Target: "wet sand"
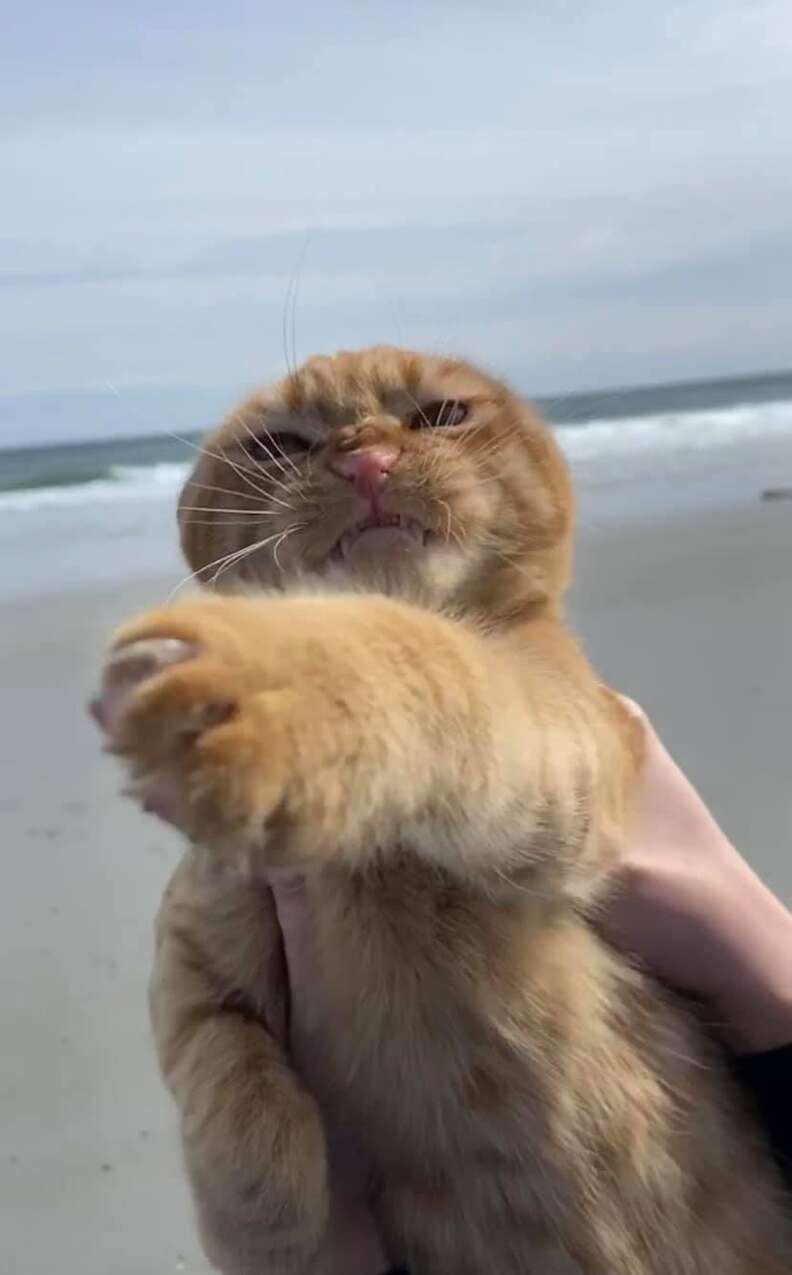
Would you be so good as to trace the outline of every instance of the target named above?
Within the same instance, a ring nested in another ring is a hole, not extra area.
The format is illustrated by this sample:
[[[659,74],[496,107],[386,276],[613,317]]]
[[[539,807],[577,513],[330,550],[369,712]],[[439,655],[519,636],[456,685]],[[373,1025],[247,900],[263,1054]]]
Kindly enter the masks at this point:
[[[207,1271],[195,1240],[179,1163],[173,1110],[158,1078],[148,1034],[145,999],[153,917],[158,897],[178,854],[178,837],[118,798],[119,771],[100,753],[94,729],[83,711],[110,628],[132,609],[162,600],[172,582],[154,578],[118,589],[83,589],[0,605],[0,810],[6,879],[0,898],[3,983],[0,1006],[0,1271],[15,1275],[148,1275]],[[774,887],[792,900],[792,502],[756,502],[732,511],[714,510],[677,522],[610,525],[582,536],[570,613],[593,658],[607,679],[642,702],[735,841]]]

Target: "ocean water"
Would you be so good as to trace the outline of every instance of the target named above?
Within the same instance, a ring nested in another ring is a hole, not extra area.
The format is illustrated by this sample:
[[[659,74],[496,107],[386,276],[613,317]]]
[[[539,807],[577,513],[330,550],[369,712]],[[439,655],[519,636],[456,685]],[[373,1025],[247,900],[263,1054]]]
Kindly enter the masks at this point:
[[[757,501],[765,489],[792,486],[792,373],[628,389],[599,394],[580,394],[538,402],[554,426],[575,475],[582,524],[656,516],[728,502]],[[202,430],[183,434],[0,450],[0,594],[7,595],[158,571],[177,580],[184,575],[174,532],[175,497],[190,468]]]

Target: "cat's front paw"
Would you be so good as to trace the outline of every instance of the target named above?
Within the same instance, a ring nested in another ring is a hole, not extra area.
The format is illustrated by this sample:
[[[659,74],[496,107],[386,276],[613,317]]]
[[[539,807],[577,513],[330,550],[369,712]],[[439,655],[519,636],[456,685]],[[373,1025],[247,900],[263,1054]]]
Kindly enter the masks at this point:
[[[112,751],[125,759],[131,774],[130,792],[147,808],[173,822],[197,842],[221,852],[259,853],[264,864],[288,863],[317,854],[331,829],[333,807],[340,795],[331,762],[341,746],[332,707],[312,692],[309,676],[294,657],[296,647],[312,639],[295,631],[284,603],[238,599],[209,599],[155,612],[127,626],[118,637],[108,657],[92,711]]]

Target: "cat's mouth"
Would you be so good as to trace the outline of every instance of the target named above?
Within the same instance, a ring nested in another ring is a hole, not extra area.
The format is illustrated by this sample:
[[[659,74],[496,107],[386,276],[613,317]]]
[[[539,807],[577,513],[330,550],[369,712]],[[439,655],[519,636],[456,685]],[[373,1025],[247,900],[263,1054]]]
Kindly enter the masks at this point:
[[[387,556],[410,553],[425,546],[431,534],[423,525],[414,518],[380,512],[360,521],[342,535],[329,556],[336,561],[352,562],[360,556],[371,557]]]

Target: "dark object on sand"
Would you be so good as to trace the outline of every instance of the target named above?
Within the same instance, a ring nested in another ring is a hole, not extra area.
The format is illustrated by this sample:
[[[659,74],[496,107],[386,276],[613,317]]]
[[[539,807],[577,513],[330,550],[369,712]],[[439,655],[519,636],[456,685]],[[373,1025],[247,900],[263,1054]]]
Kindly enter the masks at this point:
[[[770,488],[762,490],[760,498],[765,501],[792,500],[792,487],[782,487],[780,488]]]

